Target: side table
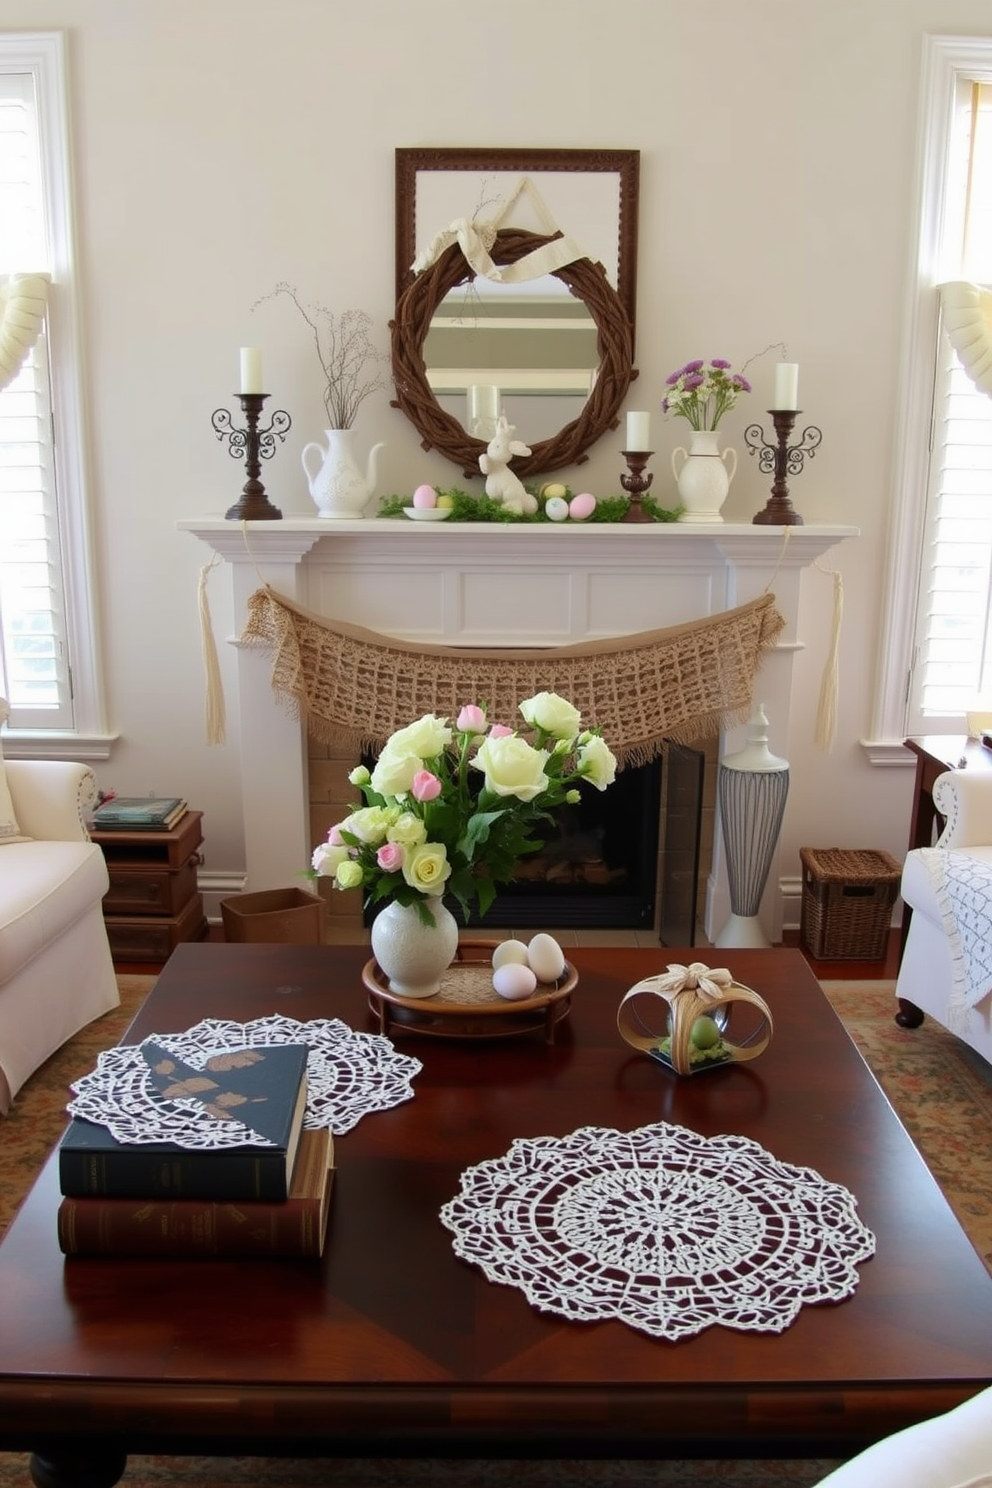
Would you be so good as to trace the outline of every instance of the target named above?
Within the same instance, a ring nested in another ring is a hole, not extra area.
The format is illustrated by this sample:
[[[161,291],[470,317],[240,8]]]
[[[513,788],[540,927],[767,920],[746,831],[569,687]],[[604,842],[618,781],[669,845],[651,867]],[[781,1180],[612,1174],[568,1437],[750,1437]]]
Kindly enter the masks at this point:
[[[111,884],[102,904],[113,960],[163,962],[180,942],[202,939],[208,932],[201,893],[197,890],[197,867],[201,860],[202,812],[188,810],[173,829],[162,831],[90,831],[91,838],[104,852]]]

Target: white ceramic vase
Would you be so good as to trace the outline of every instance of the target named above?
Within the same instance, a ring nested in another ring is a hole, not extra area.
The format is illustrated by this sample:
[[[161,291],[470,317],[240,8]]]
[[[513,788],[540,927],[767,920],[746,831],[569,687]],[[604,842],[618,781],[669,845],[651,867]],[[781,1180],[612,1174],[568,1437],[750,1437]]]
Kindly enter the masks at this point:
[[[721,453],[718,447],[718,436],[715,430],[692,430],[688,452],[681,446],[672,452],[672,465],[682,510],[677,521],[691,523],[722,523],[721,510],[737,467],[737,452],[731,448]]]
[[[377,456],[384,444],[380,443],[371,448],[364,473],[356,461],[353,446],[353,429],[325,430],[326,448],[315,442],[308,443],[302,450],[301,459],[308,481],[311,496],[321,517],[332,519],[360,518],[374,494]]]
[[[377,963],[388,979],[390,990],[398,996],[423,999],[437,993],[442,975],[454,959],[458,943],[458,923],[439,897],[431,896],[428,906],[435,921],[434,926],[423,923],[416,905],[406,906],[392,900],[377,916],[371,925],[371,945]]]

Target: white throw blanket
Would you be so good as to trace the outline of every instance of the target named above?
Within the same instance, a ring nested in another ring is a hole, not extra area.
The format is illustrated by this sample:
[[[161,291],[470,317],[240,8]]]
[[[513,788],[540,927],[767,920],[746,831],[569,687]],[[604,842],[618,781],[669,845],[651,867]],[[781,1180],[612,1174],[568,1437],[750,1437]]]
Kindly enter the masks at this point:
[[[992,864],[976,859],[965,850],[930,848],[921,850],[921,857],[933,888],[944,929],[950,943],[953,971],[953,982],[949,1006],[948,1027],[957,1034],[963,1030],[968,1012],[992,992]]]

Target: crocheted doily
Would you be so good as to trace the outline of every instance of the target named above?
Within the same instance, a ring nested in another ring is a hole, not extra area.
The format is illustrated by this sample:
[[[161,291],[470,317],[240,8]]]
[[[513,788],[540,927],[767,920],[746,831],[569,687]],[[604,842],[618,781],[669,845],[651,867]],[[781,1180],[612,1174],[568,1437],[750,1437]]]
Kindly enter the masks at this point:
[[[676,1341],[718,1323],[742,1331],[781,1332],[806,1304],[843,1301],[858,1285],[857,1264],[874,1254],[875,1238],[856,1215],[856,1201],[848,1191],[808,1168],[782,1163],[748,1137],[729,1135],[708,1138],[663,1121],[631,1132],[586,1126],[565,1137],[517,1139],[504,1157],[480,1163],[462,1173],[460,1194],[442,1207],[440,1220],[452,1232],[455,1254],[480,1266],[489,1280],[519,1287],[536,1308],[577,1321],[618,1320],[653,1336]]]
[[[244,1023],[209,1018],[180,1034],[152,1035],[151,1040],[198,1069],[218,1051],[290,1043],[308,1045],[306,1127],[329,1127],[337,1136],[349,1132],[366,1113],[393,1107],[413,1097],[410,1081],[422,1069],[421,1061],[398,1052],[385,1036],[353,1031],[340,1019],[321,1019],[302,1022],[274,1014]],[[237,1121],[219,1122],[193,1101],[166,1100],[155,1092],[139,1046],[119,1045],[99,1055],[96,1069],[70,1086],[75,1095],[67,1107],[69,1114],[103,1125],[122,1143],[172,1142],[185,1148],[224,1147],[243,1144],[272,1145]]]

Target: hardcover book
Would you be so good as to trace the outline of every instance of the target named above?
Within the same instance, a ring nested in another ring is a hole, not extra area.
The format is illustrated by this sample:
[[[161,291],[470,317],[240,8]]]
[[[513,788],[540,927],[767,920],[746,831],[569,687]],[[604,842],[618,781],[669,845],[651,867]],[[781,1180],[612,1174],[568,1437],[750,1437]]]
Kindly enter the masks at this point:
[[[282,1202],[63,1197],[58,1212],[58,1239],[62,1252],[71,1256],[317,1258],[324,1252],[333,1177],[333,1139],[328,1127],[302,1132],[288,1197]]]
[[[69,1197],[100,1195],[128,1198],[192,1198],[218,1200],[286,1200],[306,1109],[308,1047],[304,1044],[286,1044],[221,1051],[199,1068],[187,1065],[148,1039],[140,1048],[148,1063],[150,1084],[166,1102],[191,1099],[217,1121],[238,1120],[264,1141],[189,1147],[152,1137],[146,1142],[120,1141],[107,1126],[77,1116],[72,1119],[59,1146],[60,1192]]]
[[[96,809],[91,818],[92,826],[97,830],[118,831],[128,829],[142,830],[169,829],[186,813],[187,804],[184,798],[140,798],[116,797],[105,802]]]

